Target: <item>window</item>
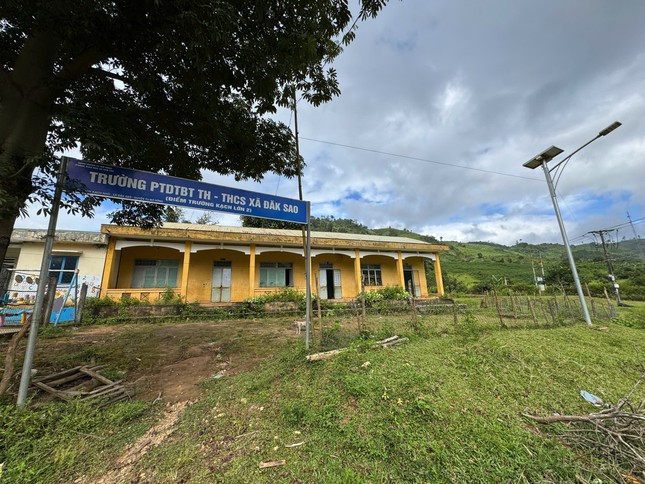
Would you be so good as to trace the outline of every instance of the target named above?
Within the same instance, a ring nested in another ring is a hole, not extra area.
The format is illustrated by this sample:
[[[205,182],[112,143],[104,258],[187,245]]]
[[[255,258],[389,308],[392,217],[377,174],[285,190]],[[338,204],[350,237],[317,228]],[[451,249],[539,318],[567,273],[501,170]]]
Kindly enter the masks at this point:
[[[361,269],[362,273],[363,283],[366,286],[381,286],[383,285],[382,281],[381,264],[361,264]]]
[[[260,263],[260,288],[275,287],[293,287],[293,270],[292,263],[281,263]]]
[[[70,284],[72,280],[78,264],[79,256],[70,256],[54,255],[51,257],[49,277],[55,277],[57,280],[57,284]]]
[[[162,260],[136,259],[135,261],[132,279],[132,288],[154,288],[177,287],[179,260]]]

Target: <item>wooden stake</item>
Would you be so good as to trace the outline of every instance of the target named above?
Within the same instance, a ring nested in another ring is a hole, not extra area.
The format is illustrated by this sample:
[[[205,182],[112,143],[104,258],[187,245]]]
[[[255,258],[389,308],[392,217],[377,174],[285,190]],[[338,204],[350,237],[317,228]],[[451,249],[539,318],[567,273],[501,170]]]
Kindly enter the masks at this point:
[[[13,377],[15,365],[15,358],[18,344],[28,331],[31,324],[31,317],[29,317],[26,322],[21,328],[18,333],[14,334],[7,349],[5,359],[5,364],[3,376],[0,382],[0,396],[4,394],[8,388],[12,377]]]
[[[527,298],[527,301],[529,310],[532,316],[533,321],[536,326],[538,325],[538,322],[536,314],[533,306],[532,301],[529,296],[529,298]]]
[[[362,323],[364,324],[366,320],[366,306],[365,289],[364,282],[362,278],[361,283],[361,294],[362,314]]]
[[[75,319],[76,324],[80,324],[82,320],[82,315],[87,295],[88,286],[85,282],[81,286],[80,294],[76,312]]]
[[[457,303],[453,300],[452,310],[455,330],[458,328],[458,310]]]
[[[504,322],[500,304],[499,299],[497,295],[497,293],[495,289],[493,289],[493,294],[495,302],[496,309],[499,317],[500,322],[500,326],[502,329],[506,329],[507,327],[506,323]]]
[[[416,322],[417,320],[417,316],[415,302],[414,296],[412,290],[412,281],[408,281],[408,289],[410,305],[411,305],[412,315],[413,321]]]

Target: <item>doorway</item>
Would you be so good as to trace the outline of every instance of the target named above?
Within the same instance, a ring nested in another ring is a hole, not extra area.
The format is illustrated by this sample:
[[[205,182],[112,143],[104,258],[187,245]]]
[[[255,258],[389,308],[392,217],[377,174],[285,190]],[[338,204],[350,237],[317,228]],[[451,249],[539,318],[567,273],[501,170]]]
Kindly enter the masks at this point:
[[[421,297],[421,289],[419,271],[417,270],[413,270],[412,266],[405,264],[404,267],[404,276],[405,290],[409,291],[411,284],[414,297]]]
[[[332,264],[327,263],[325,264],[319,264],[319,271],[320,298],[324,300],[329,299],[338,299],[342,298],[341,270],[337,269],[334,269]]]
[[[212,279],[212,287],[211,302],[219,303],[220,302],[231,302],[232,263],[229,261],[215,261],[213,266]]]

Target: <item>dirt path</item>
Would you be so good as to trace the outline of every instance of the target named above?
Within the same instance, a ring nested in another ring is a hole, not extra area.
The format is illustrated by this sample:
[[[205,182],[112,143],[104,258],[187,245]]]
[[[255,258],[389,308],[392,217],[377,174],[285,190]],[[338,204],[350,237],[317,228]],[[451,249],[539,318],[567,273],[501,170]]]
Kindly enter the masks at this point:
[[[76,483],[116,484],[126,482],[133,482],[132,470],[135,464],[151,449],[163,443],[174,430],[175,426],[188,402],[183,401],[169,406],[160,421],[133,444],[129,445],[124,452],[115,462],[112,470],[99,479],[88,480],[84,477],[77,480]]]

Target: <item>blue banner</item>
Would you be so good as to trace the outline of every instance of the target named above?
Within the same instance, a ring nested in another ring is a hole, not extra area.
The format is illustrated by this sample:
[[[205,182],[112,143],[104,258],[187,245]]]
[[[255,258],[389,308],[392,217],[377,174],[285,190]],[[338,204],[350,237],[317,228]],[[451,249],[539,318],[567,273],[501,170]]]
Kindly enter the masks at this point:
[[[68,177],[84,186],[87,194],[104,197],[222,212],[306,224],[307,220],[307,202],[303,201],[221,186],[175,177],[137,170],[95,163],[69,158],[67,168]]]

